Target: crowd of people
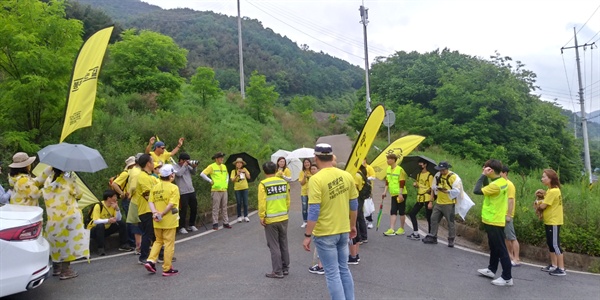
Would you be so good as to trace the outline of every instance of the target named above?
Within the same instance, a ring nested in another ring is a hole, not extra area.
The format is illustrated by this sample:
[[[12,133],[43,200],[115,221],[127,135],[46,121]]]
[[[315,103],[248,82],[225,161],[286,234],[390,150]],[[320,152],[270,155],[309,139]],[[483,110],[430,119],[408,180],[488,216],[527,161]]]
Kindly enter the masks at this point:
[[[9,199],[11,204],[36,206],[43,198],[48,218],[45,230],[50,245],[53,274],[63,279],[75,278],[77,274],[70,266],[70,262],[90,255],[85,229],[89,229],[101,255],[105,254],[105,237],[118,232],[121,251],[135,251],[139,256],[138,260],[149,272],[157,273],[156,263],[162,263],[162,276],[176,275],[179,271],[173,267],[175,233],[185,234],[197,231],[196,224],[198,202],[191,178],[197,173],[198,161],[192,161],[187,153],[180,152],[176,163],[172,158],[182,147],[184,139],[180,138],[177,146],[169,153],[164,143],[151,137],[145,152],[125,159],[125,168],[110,184],[112,188],[104,192],[102,201],[91,208],[89,223],[84,224],[84,218],[76,203],[81,195],[72,173],[50,167],[34,178],[30,167],[37,157],[21,152],[15,154],[9,168],[9,189],[0,191],[0,201]],[[310,252],[313,242],[320,261],[309,269],[310,273],[324,274],[332,299],[354,299],[354,283],[348,265],[360,262],[359,245],[368,242],[368,229],[373,228],[372,215],[364,216],[363,209],[366,200],[373,197],[374,170],[364,161],[355,175],[335,167],[336,159],[329,144],[316,144],[314,160],[304,159],[299,177],[303,222],[301,226],[305,230],[304,249]],[[490,259],[488,267],[477,270],[482,276],[494,278],[500,263],[503,273],[491,283],[502,286],[513,285],[511,269],[520,265],[519,246],[513,224],[516,204],[514,184],[508,180],[508,168],[499,161],[492,159],[486,162],[473,192],[484,197],[481,219],[488,236]],[[428,172],[428,161],[423,159],[418,163],[421,169],[412,185],[417,195],[414,206],[408,214],[413,229],[407,238],[437,245],[440,220],[444,217],[448,224],[448,247],[455,247],[455,205],[463,192],[460,177],[450,170],[452,166],[444,160],[435,166],[436,174]],[[276,163],[268,162],[261,166],[266,178],[258,184],[258,214],[271,253],[272,269],[265,277],[284,278],[289,272],[289,255],[287,239],[291,173],[282,156]],[[233,183],[237,206],[237,222],[248,221],[248,180],[253,178],[242,158],[236,158],[229,172],[223,161],[225,154],[217,151],[211,158],[215,161],[200,172],[199,176],[211,185],[212,211],[212,230],[218,230],[221,219],[223,228],[231,229],[227,209],[227,193],[229,182]],[[566,276],[563,253],[560,244],[560,228],[563,223],[560,184],[556,172],[547,168],[542,175],[542,183],[548,187],[545,193],[537,191],[534,206],[544,222],[551,264],[541,270],[556,276]],[[406,204],[408,196],[407,176],[394,154],[388,154],[383,200],[390,195],[390,226],[383,234],[387,236],[404,235]],[[424,238],[419,233],[417,214],[423,207],[428,225]],[[396,230],[397,215],[401,222]]]

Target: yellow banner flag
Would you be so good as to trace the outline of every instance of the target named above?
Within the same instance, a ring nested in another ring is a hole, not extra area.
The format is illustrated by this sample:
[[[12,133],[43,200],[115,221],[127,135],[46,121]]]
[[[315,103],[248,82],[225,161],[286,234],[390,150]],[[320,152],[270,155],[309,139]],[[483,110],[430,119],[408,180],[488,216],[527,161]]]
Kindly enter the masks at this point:
[[[385,116],[385,110],[382,105],[378,105],[371,113],[359,135],[347,162],[345,170],[353,175],[358,172],[359,168],[367,154],[377,134]]]
[[[407,155],[415,149],[425,138],[425,137],[417,135],[409,135],[398,139],[392,143],[379,154],[370,164],[374,169],[376,173],[376,177],[381,180],[384,180],[386,176],[387,162],[386,155],[393,153],[397,155],[398,159],[397,164],[399,165],[403,157]]]
[[[80,50],[76,60],[72,76],[68,97],[64,123],[60,140],[61,142],[71,133],[80,128],[91,126],[92,122],[92,116],[96,93],[98,77],[104,56],[114,26],[110,26],[95,33],[86,41]]]

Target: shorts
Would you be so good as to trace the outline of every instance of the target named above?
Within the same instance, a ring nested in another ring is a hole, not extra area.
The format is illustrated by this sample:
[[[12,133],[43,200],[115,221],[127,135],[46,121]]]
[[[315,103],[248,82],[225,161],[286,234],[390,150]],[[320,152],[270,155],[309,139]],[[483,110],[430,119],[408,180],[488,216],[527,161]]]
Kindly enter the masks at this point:
[[[560,246],[560,225],[545,225],[546,237],[547,243],[549,250],[549,252],[554,253],[557,255],[561,255],[563,252]]]
[[[137,205],[132,202],[131,201],[129,208],[128,214],[126,219],[126,223],[132,224],[136,224],[140,222],[139,216],[138,213],[138,205]]]
[[[129,229],[127,230],[133,234],[137,234],[142,235],[143,233],[139,225],[138,224],[134,224],[128,223],[126,225]]]
[[[512,241],[517,240],[517,239],[514,227],[514,219],[511,218],[511,220],[512,221],[506,222],[504,229],[505,236],[506,240],[508,240]]]
[[[405,215],[407,194],[403,194],[404,199],[401,203],[397,203],[397,200],[398,196],[392,196],[391,199],[391,206],[390,215],[398,215],[403,216]]]

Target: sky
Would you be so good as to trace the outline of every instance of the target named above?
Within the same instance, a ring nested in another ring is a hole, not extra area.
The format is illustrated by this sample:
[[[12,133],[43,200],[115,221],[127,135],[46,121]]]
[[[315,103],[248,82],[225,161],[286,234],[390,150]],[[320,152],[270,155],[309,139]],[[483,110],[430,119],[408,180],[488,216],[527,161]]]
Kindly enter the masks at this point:
[[[299,45],[306,44],[311,50],[324,52],[364,68],[365,64],[363,30],[359,9],[362,4],[368,9],[367,39],[369,64],[373,63],[376,57],[387,57],[398,51],[416,51],[422,53],[445,48],[465,54],[487,59],[497,51],[503,56],[508,56],[525,64],[525,68],[537,74],[537,85],[541,89],[536,91],[544,100],[555,101],[564,108],[573,111],[580,111],[575,49],[565,49],[561,55],[561,48],[574,46],[574,27],[577,32],[578,45],[600,43],[600,0],[417,0],[240,0],[241,16],[261,21],[263,26],[291,39]],[[585,109],[587,113],[600,109],[600,48],[580,47],[581,78],[584,89]],[[141,0],[166,9],[185,8],[237,16],[237,0]]]

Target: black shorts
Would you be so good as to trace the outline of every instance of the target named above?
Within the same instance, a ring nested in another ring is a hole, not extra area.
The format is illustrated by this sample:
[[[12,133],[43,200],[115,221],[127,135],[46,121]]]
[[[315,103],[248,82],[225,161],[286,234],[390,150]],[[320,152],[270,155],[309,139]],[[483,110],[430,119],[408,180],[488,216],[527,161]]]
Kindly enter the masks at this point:
[[[403,194],[404,201],[400,203],[397,202],[397,200],[398,196],[392,196],[391,199],[391,206],[390,215],[398,215],[403,216],[405,215],[406,207],[406,200],[408,195],[407,194]]]
[[[561,255],[563,252],[560,246],[560,225],[545,225],[546,237],[547,243],[549,250],[549,252],[554,253],[557,255]]]

